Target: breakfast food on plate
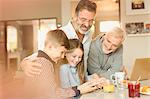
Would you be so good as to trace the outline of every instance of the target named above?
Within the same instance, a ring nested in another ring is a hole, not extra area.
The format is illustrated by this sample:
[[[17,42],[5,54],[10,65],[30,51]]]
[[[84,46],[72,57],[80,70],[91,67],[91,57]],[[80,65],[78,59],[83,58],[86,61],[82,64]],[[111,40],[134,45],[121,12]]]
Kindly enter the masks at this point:
[[[127,82],[128,84],[128,80],[123,80],[122,83],[126,84]]]
[[[128,81],[129,80],[124,80],[122,81],[123,85],[127,87]]]
[[[111,84],[103,86],[103,91],[106,92],[114,92],[114,90],[115,86]]]
[[[150,92],[150,86],[143,86],[141,91],[144,92]]]

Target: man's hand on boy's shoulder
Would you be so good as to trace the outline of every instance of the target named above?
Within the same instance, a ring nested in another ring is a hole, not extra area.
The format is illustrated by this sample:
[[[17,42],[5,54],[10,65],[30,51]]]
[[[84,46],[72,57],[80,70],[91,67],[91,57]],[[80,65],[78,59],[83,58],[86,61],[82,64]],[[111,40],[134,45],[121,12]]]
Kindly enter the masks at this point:
[[[22,61],[20,65],[24,72],[27,76],[34,77],[34,75],[39,75],[41,72],[41,64],[34,61],[33,61],[26,59]]]

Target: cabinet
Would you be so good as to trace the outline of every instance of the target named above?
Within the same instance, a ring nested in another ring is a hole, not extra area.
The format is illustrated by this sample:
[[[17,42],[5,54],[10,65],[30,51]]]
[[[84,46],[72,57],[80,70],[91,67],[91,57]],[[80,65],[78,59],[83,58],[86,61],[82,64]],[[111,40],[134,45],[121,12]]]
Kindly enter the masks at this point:
[[[6,58],[7,54],[5,53],[7,53],[6,46],[6,37],[5,26],[4,22],[0,22],[0,63],[3,63],[1,64],[6,63]]]

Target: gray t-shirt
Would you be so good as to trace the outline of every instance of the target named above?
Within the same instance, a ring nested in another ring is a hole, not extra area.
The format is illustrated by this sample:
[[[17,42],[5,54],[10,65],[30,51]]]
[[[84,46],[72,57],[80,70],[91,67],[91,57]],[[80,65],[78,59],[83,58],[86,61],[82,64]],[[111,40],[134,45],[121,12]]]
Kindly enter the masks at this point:
[[[110,75],[116,72],[120,71],[120,69],[122,65],[122,58],[123,50],[123,46],[121,45],[116,51],[109,54],[105,54],[102,49],[102,43],[104,35],[103,36],[99,36],[94,40],[93,40],[91,44],[89,53],[87,67],[88,65],[88,71],[90,74],[97,73],[99,75],[107,78],[110,79]]]

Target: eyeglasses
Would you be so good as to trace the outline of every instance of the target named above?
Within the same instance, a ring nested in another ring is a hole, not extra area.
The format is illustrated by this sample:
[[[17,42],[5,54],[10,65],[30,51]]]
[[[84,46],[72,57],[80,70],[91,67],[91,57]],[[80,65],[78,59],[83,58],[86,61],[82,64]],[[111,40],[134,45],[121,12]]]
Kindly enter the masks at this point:
[[[93,24],[94,23],[94,19],[89,20],[85,18],[78,17],[80,21],[84,23],[87,22],[90,24]]]

